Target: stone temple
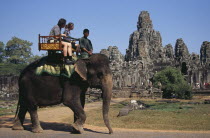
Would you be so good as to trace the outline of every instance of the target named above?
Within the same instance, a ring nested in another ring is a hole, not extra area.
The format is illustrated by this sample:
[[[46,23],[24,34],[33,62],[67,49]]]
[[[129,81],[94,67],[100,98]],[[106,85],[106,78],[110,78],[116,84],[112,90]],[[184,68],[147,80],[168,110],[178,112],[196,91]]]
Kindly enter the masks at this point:
[[[111,63],[111,67],[113,74],[114,89],[134,88],[139,89],[146,89],[147,87],[153,85],[151,81],[155,73],[169,66],[179,68],[184,75],[189,84],[195,89],[205,89],[204,83],[210,83],[210,42],[204,41],[200,49],[200,56],[194,53],[190,54],[187,47],[182,38],[177,39],[174,47],[170,44],[163,46],[160,32],[154,30],[152,21],[148,12],[143,10],[138,17],[137,26],[137,30],[133,32],[130,36],[128,49],[126,49],[126,55],[121,54],[117,46],[109,46],[108,49],[102,49],[100,53],[107,55],[109,58]]]

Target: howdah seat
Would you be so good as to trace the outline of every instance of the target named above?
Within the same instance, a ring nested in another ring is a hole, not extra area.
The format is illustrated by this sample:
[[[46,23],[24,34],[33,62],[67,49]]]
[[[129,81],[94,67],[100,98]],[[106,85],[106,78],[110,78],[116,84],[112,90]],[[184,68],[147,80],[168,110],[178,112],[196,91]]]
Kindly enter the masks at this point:
[[[62,38],[61,35],[53,36],[41,36],[39,33],[39,40],[38,38],[39,44],[38,42],[39,51],[42,50],[47,50],[52,52],[53,51],[62,51],[63,49],[62,43],[61,42]],[[73,48],[72,47],[72,52],[74,52],[77,50]]]

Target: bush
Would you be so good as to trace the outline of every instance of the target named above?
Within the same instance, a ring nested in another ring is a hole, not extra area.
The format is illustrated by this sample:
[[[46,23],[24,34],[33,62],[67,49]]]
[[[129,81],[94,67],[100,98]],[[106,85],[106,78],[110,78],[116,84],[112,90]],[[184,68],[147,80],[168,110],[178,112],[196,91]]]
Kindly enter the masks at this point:
[[[183,99],[191,99],[192,98],[192,94],[191,87],[186,83],[188,82],[183,82],[185,83],[178,84],[175,90],[176,97]]]
[[[186,99],[190,99],[192,98],[191,85],[190,87],[184,79],[184,77],[178,69],[170,67],[167,67],[167,68],[161,71],[156,74],[155,75],[153,81],[155,87],[159,87],[159,83],[161,83],[163,92],[163,98],[175,98]]]
[[[26,64],[20,64],[6,63],[1,63],[0,66],[0,75],[19,75],[22,70],[28,65]]]

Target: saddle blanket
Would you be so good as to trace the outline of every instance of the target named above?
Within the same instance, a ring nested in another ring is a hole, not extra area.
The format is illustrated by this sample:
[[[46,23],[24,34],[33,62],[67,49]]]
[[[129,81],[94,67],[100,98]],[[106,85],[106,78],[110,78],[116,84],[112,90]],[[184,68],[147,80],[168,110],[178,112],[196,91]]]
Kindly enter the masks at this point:
[[[41,74],[46,73],[53,76],[64,76],[68,78],[70,78],[73,73],[74,73],[75,69],[74,65],[66,65],[62,63],[50,63],[46,61],[48,60],[47,57],[44,58],[42,58],[40,62],[40,65],[36,68],[35,73],[37,75],[43,75]],[[78,57],[73,57],[76,62],[77,58]]]

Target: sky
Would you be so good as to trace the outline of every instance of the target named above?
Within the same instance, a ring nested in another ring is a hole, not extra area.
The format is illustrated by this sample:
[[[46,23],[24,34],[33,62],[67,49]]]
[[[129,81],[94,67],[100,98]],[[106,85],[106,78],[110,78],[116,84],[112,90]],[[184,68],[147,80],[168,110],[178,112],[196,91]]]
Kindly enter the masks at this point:
[[[92,42],[94,49],[94,53],[98,53],[102,49],[106,49],[110,46],[118,46],[120,52],[124,54],[129,44],[129,38],[130,34],[137,30],[137,23],[138,17],[141,11],[147,11],[150,13],[150,17],[153,23],[154,30],[159,31],[162,37],[162,44],[164,46],[170,43],[174,47],[177,39],[182,38],[187,46],[190,53],[194,52],[198,54],[200,53],[200,48],[204,40],[205,41],[210,41],[210,0],[102,0],[34,0],[0,0],[0,40],[6,44],[11,38],[15,36],[33,43],[32,48],[33,55],[40,55],[46,52],[38,51],[38,34],[44,35],[48,35],[52,27],[57,24],[58,20],[61,18],[65,18],[69,22],[73,22],[75,26],[70,35],[78,38],[83,36],[82,32],[86,28],[90,29],[90,34],[89,38]]]

